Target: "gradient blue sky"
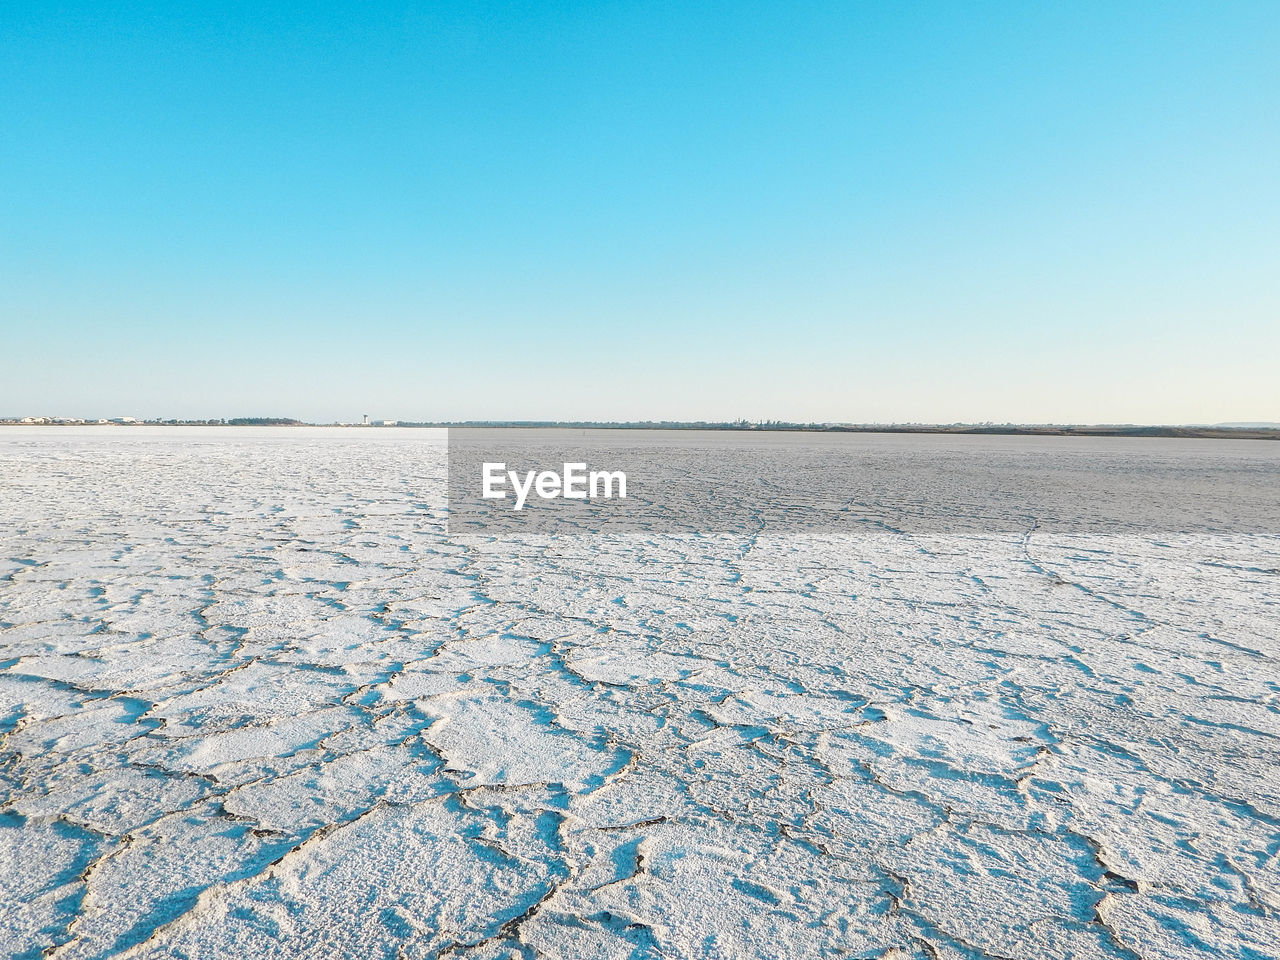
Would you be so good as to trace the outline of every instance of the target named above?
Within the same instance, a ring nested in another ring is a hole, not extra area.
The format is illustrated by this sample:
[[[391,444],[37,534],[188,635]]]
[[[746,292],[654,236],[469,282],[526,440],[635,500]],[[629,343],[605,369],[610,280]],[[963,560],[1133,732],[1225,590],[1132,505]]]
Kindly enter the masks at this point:
[[[0,414],[187,416],[288,415],[307,419],[606,418],[1123,422],[1280,421],[1280,2],[834,3],[69,3],[10,1],[0,13]]]

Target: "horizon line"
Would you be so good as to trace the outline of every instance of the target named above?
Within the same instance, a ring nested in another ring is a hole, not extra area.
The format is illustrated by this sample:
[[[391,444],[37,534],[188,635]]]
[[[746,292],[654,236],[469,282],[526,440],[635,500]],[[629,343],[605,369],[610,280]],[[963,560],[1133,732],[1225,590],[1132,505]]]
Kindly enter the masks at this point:
[[[898,433],[1114,436],[1249,439],[1280,439],[1280,423],[1272,421],[1243,421],[1191,424],[1089,423],[961,421],[947,422],[906,421],[884,422],[749,420],[718,421],[698,420],[519,420],[507,419],[414,421],[383,418],[348,421],[313,422],[287,417],[243,417],[188,419],[164,418],[85,418],[28,416],[24,417],[0,417],[0,426],[32,427],[37,426],[152,427],[175,426],[212,427],[285,427],[394,429],[398,428],[581,429],[725,431],[730,432],[795,432]]]

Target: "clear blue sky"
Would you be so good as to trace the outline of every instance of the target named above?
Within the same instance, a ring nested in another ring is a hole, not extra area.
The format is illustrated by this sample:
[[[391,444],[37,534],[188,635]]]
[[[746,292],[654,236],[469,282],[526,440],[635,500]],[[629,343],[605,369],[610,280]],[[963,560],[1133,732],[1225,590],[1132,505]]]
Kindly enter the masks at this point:
[[[1280,2],[633,3],[39,3],[10,0],[0,16],[0,415],[396,417],[1151,422],[1280,421]]]

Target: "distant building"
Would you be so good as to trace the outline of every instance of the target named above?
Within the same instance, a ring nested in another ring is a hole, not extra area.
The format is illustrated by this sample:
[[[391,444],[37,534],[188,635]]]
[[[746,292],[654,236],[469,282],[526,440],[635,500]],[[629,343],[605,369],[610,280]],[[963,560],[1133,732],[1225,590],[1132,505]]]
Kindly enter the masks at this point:
[[[362,417],[362,425],[369,425],[370,423],[369,415],[365,413]]]
[[[398,421],[393,419],[382,419],[373,421],[373,425],[382,426],[394,426],[398,424]]]
[[[131,417],[120,417],[116,418],[112,418],[108,421],[113,424],[136,424],[140,422],[137,418]]]

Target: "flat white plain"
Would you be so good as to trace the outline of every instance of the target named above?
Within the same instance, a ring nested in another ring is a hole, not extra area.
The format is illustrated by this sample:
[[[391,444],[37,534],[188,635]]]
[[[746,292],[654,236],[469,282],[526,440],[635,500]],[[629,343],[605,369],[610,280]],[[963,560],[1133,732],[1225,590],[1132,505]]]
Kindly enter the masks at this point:
[[[1280,936],[1280,543],[1274,536],[1156,531],[1111,536],[914,532],[491,538],[446,536],[443,439],[410,431],[13,430],[0,434],[0,953],[61,958],[430,957],[1273,958]]]

